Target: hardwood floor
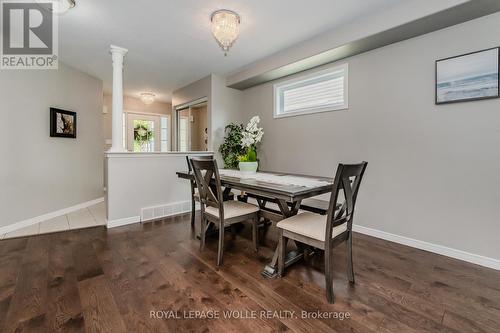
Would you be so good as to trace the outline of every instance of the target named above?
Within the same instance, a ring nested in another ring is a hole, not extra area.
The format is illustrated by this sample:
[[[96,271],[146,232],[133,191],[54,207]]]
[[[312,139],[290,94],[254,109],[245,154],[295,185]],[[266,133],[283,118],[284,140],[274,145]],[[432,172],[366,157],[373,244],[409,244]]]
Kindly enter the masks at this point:
[[[411,332],[500,332],[500,272],[359,234],[354,236],[354,258],[356,285],[351,287],[347,281],[344,245],[334,250],[335,266],[334,276],[336,303],[332,305],[326,303],[321,255],[317,254],[289,269],[283,279],[268,280],[259,276],[264,264],[270,260],[277,236],[274,227],[270,229],[258,254],[253,252],[249,225],[233,240],[227,235],[223,267],[215,267],[217,241],[208,237],[206,251],[199,253],[199,243],[191,232],[189,214],[165,220],[107,230],[102,227],[0,241],[0,332],[270,332],[284,331],[301,332]],[[195,315],[194,310],[223,317],[226,310],[256,318],[211,319],[207,318],[187,319],[185,315]],[[311,317],[319,313],[337,316],[349,312],[350,318],[318,318],[301,319],[303,310]],[[182,318],[157,319],[166,315],[178,315]],[[262,316],[264,310],[281,311]],[[284,311],[295,311],[293,316]]]

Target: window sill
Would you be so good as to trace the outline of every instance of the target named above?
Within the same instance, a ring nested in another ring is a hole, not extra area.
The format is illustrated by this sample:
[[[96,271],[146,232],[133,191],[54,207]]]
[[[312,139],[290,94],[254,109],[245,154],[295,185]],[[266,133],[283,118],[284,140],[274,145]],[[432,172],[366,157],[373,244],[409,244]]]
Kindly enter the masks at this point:
[[[275,113],[273,114],[274,118],[275,119],[292,117],[320,113],[332,112],[336,111],[349,110],[348,105],[343,106],[326,108],[323,108],[308,110],[299,111],[286,113],[277,114]]]

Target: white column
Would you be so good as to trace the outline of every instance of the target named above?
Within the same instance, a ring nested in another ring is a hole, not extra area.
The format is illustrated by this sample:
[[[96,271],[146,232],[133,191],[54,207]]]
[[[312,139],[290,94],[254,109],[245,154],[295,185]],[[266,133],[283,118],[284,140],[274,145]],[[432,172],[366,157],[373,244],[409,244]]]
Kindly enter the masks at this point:
[[[110,48],[110,52],[112,56],[113,73],[112,96],[112,145],[108,152],[123,152],[127,150],[123,146],[123,60],[128,50],[117,46],[111,45]]]

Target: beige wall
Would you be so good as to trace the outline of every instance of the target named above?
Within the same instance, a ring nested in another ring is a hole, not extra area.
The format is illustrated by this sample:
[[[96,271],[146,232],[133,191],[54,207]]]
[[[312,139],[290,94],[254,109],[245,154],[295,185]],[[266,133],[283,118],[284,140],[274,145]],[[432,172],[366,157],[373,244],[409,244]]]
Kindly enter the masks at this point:
[[[100,80],[60,63],[58,70],[20,70],[0,71],[0,111],[2,122],[2,161],[0,165],[0,228],[5,226],[92,200],[103,196],[102,180],[103,174],[102,124],[101,117],[103,99],[102,84]],[[53,138],[49,136],[49,107],[56,107],[77,112],[77,139]]]
[[[328,176],[333,175],[338,163],[368,161],[369,165],[360,192],[355,224],[500,260],[500,152],[500,99],[436,106],[434,102],[434,70],[435,60],[500,45],[500,34],[491,32],[500,30],[500,14],[494,14],[467,23],[385,47],[341,61],[349,63],[349,110],[273,119],[273,82],[245,90],[242,99],[243,115],[247,118],[258,114],[261,118],[265,133],[260,155],[263,169]]]
[[[191,124],[192,129],[191,132],[191,150],[196,151],[205,151],[207,147],[204,141],[205,136],[204,134],[205,127],[206,129],[208,125],[207,112],[207,106],[192,108],[191,113],[193,117],[193,121]]]
[[[207,99],[208,130],[209,134],[208,145],[208,151],[214,151],[217,159],[222,163],[218,149],[223,140],[225,126],[231,122],[240,121],[242,113],[240,109],[242,92],[237,90],[225,87],[225,78],[213,74],[186,86],[174,92],[172,101],[173,107],[188,103],[203,98]],[[176,120],[173,120],[174,125]]]
[[[241,99],[243,94],[241,91],[229,88],[226,87],[224,78],[216,75],[212,75],[212,92],[211,96],[212,100],[211,129],[212,147],[220,165],[224,165],[221,157],[218,151],[219,147],[223,142],[225,126],[232,122],[242,122]]]
[[[171,114],[172,104],[170,103],[156,101],[150,105],[146,105],[138,98],[128,96],[124,96],[124,102],[123,107],[125,111],[132,111],[140,113],[151,114]],[[105,93],[104,98],[104,105],[107,110],[107,114],[102,114],[103,128],[103,136],[105,140],[111,140],[111,131],[112,127],[111,123],[112,115],[112,96]]]

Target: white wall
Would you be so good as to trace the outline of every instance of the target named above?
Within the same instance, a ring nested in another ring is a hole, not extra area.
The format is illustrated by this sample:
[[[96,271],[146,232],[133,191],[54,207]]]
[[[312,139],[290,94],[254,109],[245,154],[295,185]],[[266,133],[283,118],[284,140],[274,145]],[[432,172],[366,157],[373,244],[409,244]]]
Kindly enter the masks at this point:
[[[277,119],[273,119],[273,82],[245,90],[242,97],[243,115],[248,118],[256,114],[261,117],[265,133],[263,145],[259,154],[263,169],[332,176],[339,162],[349,163],[367,160],[369,164],[359,197],[355,224],[500,260],[500,99],[438,106],[434,104],[434,60],[500,45],[500,35],[494,32],[500,30],[500,14],[495,14],[453,27],[369,52],[346,60],[349,64],[349,110]]]
[[[2,121],[2,160],[0,164],[0,228],[8,225],[98,198],[103,196],[102,190],[103,164],[103,142],[101,126],[102,98],[102,81],[60,63],[58,70],[5,70],[0,72],[0,113]],[[56,107],[77,112],[77,139],[49,137],[49,107]]]
[[[141,221],[141,208],[156,207],[160,210],[155,217],[173,215],[191,210],[190,187],[188,180],[177,178],[176,171],[187,171],[186,155],[195,156],[208,154],[192,154],[170,152],[166,153],[107,153],[106,158],[108,173],[107,196],[108,216],[107,214],[108,227],[113,227]]]

